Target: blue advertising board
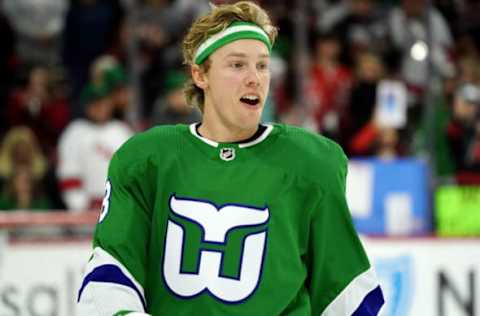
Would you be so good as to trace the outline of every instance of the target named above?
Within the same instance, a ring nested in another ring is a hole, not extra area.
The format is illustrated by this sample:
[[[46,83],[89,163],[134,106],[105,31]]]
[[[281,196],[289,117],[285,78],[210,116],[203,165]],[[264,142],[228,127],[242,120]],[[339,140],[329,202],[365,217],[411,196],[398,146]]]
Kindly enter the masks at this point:
[[[347,197],[355,225],[359,233],[381,235],[404,235],[429,234],[432,229],[432,218],[430,209],[429,174],[427,166],[424,162],[414,159],[381,160],[377,159],[352,159],[349,164],[349,174],[347,180]]]

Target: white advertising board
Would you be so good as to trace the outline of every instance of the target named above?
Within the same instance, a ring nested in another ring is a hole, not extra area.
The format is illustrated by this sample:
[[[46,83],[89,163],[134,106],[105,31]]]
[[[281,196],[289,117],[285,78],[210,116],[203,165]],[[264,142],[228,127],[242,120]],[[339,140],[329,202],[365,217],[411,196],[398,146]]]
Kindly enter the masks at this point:
[[[376,269],[385,294],[387,302],[380,316],[471,316],[480,315],[480,240],[438,239],[381,239],[365,238],[364,243],[370,258]],[[65,242],[63,243],[3,244],[0,248],[0,316],[75,316],[75,301],[81,281],[82,270],[90,255],[90,242]]]
[[[0,250],[0,316],[75,316],[75,301],[81,280],[82,270],[91,253],[91,242],[65,242],[52,244],[44,243],[22,244],[3,244]]]
[[[409,239],[368,239],[363,240],[370,259],[375,266],[386,298],[386,304],[382,310],[381,316],[469,316],[480,315],[480,240],[442,239],[427,238]]]

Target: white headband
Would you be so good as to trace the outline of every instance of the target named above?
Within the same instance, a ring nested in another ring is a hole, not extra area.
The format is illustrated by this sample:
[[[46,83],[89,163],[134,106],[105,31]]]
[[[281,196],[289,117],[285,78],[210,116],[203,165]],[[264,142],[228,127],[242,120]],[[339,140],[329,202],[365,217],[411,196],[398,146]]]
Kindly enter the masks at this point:
[[[264,42],[270,51],[272,46],[268,34],[259,26],[253,23],[236,21],[231,24],[231,25],[222,31],[213,35],[203,42],[197,49],[194,59],[194,63],[200,65],[207,59],[209,55],[219,48],[233,41],[241,39],[256,39]]]

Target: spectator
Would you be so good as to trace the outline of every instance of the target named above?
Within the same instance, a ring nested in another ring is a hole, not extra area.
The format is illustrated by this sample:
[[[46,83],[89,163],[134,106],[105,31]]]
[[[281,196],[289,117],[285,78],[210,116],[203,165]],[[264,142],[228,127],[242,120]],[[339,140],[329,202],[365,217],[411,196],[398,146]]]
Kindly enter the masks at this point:
[[[310,115],[315,118],[316,130],[321,133],[338,140],[339,132],[339,125],[340,115],[345,106],[351,85],[351,74],[349,69],[340,63],[340,43],[336,34],[329,33],[315,37],[314,56],[310,72],[310,80],[307,84],[306,90],[307,102],[311,110]]]
[[[356,134],[363,128],[370,123],[374,115],[376,103],[377,86],[379,81],[384,77],[385,73],[384,66],[379,56],[372,53],[362,53],[356,59],[353,84],[344,114],[342,118],[342,144],[348,155],[365,154],[370,150],[357,148],[353,148],[347,144],[356,136]]]
[[[306,75],[300,84],[296,79],[298,74],[298,69],[311,69],[312,65],[312,59],[309,53],[303,51],[291,53],[288,61],[286,61],[287,66],[283,71],[283,76],[275,80],[275,85],[272,85],[272,97],[274,98],[275,114],[280,122],[292,125],[301,126],[312,131],[317,131],[317,125],[314,116],[309,112],[313,112],[312,108],[313,106],[312,102],[306,102],[305,89],[306,84],[309,77]]]
[[[106,179],[108,164],[114,152],[132,135],[132,131],[123,123],[112,118],[113,105],[107,90],[104,86],[96,86],[90,83],[82,93],[82,103],[85,107],[85,117],[75,120],[69,124],[61,136],[58,147],[59,153],[59,161],[57,172],[64,201],[69,210],[78,211],[98,208],[101,204],[104,193],[104,183]]]
[[[140,81],[140,92],[141,114],[143,118],[149,118],[152,114],[154,103],[157,99],[162,88],[164,75],[167,71],[169,66],[173,65],[177,65],[181,63],[181,58],[179,46],[179,34],[182,34],[185,29],[183,20],[187,17],[176,11],[172,10],[167,1],[149,0],[145,0],[143,4],[139,9],[135,18],[135,27],[133,31],[137,41],[137,54],[138,64],[141,65],[138,73]]]
[[[5,185],[2,193],[0,196],[0,210],[4,211],[7,210],[24,210],[43,211],[51,209],[51,204],[42,191],[42,186],[34,178],[30,170],[26,168],[17,168],[7,181]]]
[[[65,87],[61,85],[61,79],[54,73],[53,69],[41,66],[33,66],[29,72],[26,86],[17,89],[13,91],[10,97],[7,110],[8,126],[27,125],[32,129],[40,143],[40,145],[49,159],[53,159],[59,135],[67,124],[70,118],[70,111],[68,102],[65,95]]]
[[[22,126],[12,128],[8,131],[3,140],[0,152],[0,179],[4,181],[12,178],[16,171],[20,169],[26,169],[34,180],[40,182],[43,178],[47,169],[47,161],[45,158],[38,145],[36,137],[30,128]]]
[[[112,45],[114,36],[118,29],[123,13],[122,9],[118,1],[96,0],[72,0],[66,19],[62,57],[71,84],[72,114],[74,118],[82,117],[82,106],[79,101],[80,94],[82,90],[89,81],[89,68],[92,62],[99,56],[107,52]]]
[[[162,124],[170,124],[183,123],[187,124],[196,122],[200,120],[200,114],[197,109],[188,104],[183,91],[187,78],[185,74],[179,71],[171,71],[166,75],[165,84],[165,92],[163,97],[159,98],[155,105],[152,123],[153,125]]]
[[[406,151],[404,144],[401,140],[400,133],[404,139],[404,126],[393,126],[391,122],[383,122],[379,110],[379,101],[383,99],[379,94],[379,84],[389,82],[403,86],[404,85],[395,79],[395,75],[391,75],[387,73],[385,65],[378,55],[370,53],[363,53],[357,57],[356,63],[355,81],[350,98],[350,101],[345,114],[343,131],[345,132],[343,145],[350,156],[375,156],[382,159],[393,159],[404,155]],[[397,98],[395,102],[400,102]]]
[[[103,78],[104,84],[106,85],[113,103],[113,118],[125,121],[127,120],[127,113],[131,108],[132,95],[133,91],[132,87],[128,80],[127,75],[124,69],[121,65],[117,65],[105,71]]]
[[[345,61],[350,65],[354,60],[356,55],[367,50],[379,53],[385,50],[385,39],[387,31],[386,26],[382,18],[381,6],[373,0],[349,0],[335,6],[337,10],[331,9],[326,11],[325,13],[328,24],[321,20],[322,16],[318,20],[318,25],[321,30],[330,32],[334,30],[339,34],[339,38],[344,48],[342,56]]]
[[[3,8],[12,25],[17,37],[17,53],[22,62],[26,64],[39,64],[58,65],[60,61],[61,36],[63,32],[65,17],[69,5],[69,1],[48,0],[8,0],[3,2]]]
[[[480,86],[471,84],[466,84],[459,87],[455,94],[453,104],[452,117],[446,129],[446,133],[455,165],[457,179],[460,183],[471,182],[472,176],[476,174],[477,184],[480,184],[480,154]]]
[[[164,74],[173,66],[180,66],[182,62],[182,56],[180,47],[182,38],[194,18],[210,10],[209,1],[203,0],[184,0],[176,1],[154,0],[144,0],[135,19],[136,25],[135,34],[139,43],[140,63],[143,67],[141,74],[141,104],[143,117],[150,118],[155,110],[155,104],[160,96],[159,93],[164,85]]]
[[[477,56],[471,56],[469,57],[467,56],[460,59],[458,63],[458,81],[460,84],[475,83],[480,84],[480,62]]]
[[[111,55],[103,55],[98,57],[91,66],[90,73],[90,79],[93,84],[99,87],[103,85],[107,90],[111,98],[113,105],[113,117],[120,120],[126,120],[126,115],[129,108],[132,96],[132,88],[128,80],[127,75],[123,67],[115,57]]]
[[[390,13],[389,22],[389,34],[394,48],[401,51],[403,60],[401,72],[403,78],[409,87],[412,97],[420,98],[427,87],[428,80],[430,75],[439,75],[444,78],[452,77],[455,73],[455,68],[450,58],[453,47],[453,39],[448,24],[438,10],[432,6],[425,0],[402,0],[401,5],[392,9]],[[433,72],[429,74],[429,60],[431,60],[433,68]],[[428,47],[429,42],[431,42],[431,47]]]

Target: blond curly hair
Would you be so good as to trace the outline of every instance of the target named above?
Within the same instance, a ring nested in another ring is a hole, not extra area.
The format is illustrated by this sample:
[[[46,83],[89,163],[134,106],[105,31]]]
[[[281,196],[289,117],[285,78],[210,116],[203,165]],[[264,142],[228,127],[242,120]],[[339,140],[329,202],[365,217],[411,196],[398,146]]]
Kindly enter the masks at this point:
[[[199,46],[212,35],[222,31],[228,27],[232,22],[239,21],[254,23],[263,29],[268,35],[273,46],[277,33],[277,28],[273,26],[270,18],[266,11],[256,4],[249,1],[240,1],[233,4],[226,4],[214,7],[212,11],[207,15],[199,18],[193,23],[183,41],[183,52],[184,64],[191,66],[194,64],[194,57]],[[188,103],[199,108],[203,113],[204,97],[204,91],[195,85],[191,78],[185,85],[184,92]],[[210,62],[208,58],[205,62],[200,65],[202,71],[206,73],[209,70]]]
[[[19,164],[26,165],[34,178],[38,180],[44,176],[48,168],[47,160],[40,148],[37,138],[31,129],[26,126],[16,126],[9,130],[2,141],[0,148],[0,177],[5,179],[11,177],[19,166]],[[19,150],[20,147],[27,151],[28,155],[21,158],[26,161],[19,162],[15,160],[15,151]]]

